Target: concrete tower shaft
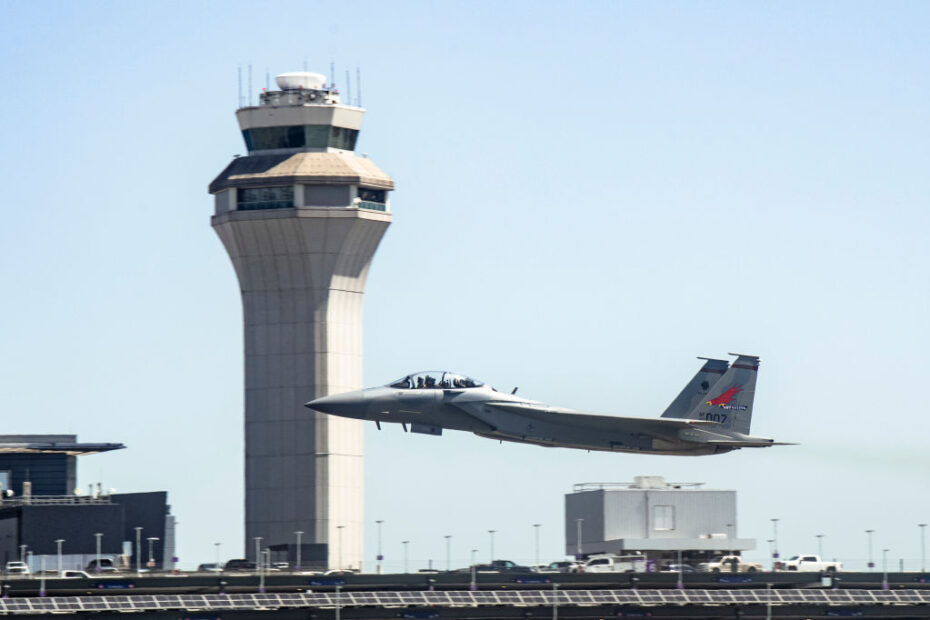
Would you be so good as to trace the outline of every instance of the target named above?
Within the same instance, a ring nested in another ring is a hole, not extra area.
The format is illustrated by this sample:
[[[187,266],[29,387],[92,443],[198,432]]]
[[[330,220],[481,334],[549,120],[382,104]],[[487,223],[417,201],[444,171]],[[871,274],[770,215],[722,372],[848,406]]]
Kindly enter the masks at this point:
[[[246,553],[253,558],[255,536],[279,559],[295,560],[296,531],[302,531],[303,566],[360,567],[362,562],[363,512],[362,430],[360,422],[317,414],[302,407],[310,398],[362,388],[362,299],[370,262],[391,219],[387,195],[394,183],[372,161],[352,153],[364,110],[340,105],[334,93],[318,83],[309,88],[285,82],[281,91],[263,93],[261,105],[236,112],[250,155],[234,159],[209,187],[217,202],[212,224],[233,262],[242,295],[245,335]]]

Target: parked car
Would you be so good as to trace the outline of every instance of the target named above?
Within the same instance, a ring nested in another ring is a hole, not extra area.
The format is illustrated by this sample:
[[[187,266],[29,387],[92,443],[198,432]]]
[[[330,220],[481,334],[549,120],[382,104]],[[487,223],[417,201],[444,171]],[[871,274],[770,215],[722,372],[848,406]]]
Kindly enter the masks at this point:
[[[695,568],[688,564],[684,563],[680,564],[676,563],[671,563],[663,566],[661,571],[666,572],[671,572],[692,573],[697,572]]]
[[[224,567],[224,571],[256,571],[257,569],[256,563],[245,559],[232,559],[227,561]]]
[[[99,563],[99,570],[98,567],[98,560],[96,559],[89,561],[85,570],[90,573],[97,572],[117,572],[117,567],[112,558],[100,558]]]
[[[223,572],[223,566],[219,564],[215,563],[203,563],[198,566],[197,571],[200,572]]]
[[[31,572],[28,566],[25,562],[17,561],[11,561],[6,563],[5,572],[8,575],[27,575]]]
[[[579,572],[580,563],[573,561],[555,561],[541,568],[538,572],[547,573],[574,573]]]
[[[480,564],[473,567],[476,572],[522,572],[527,573],[532,572],[530,568],[531,567],[519,565],[509,560],[495,560],[487,564]]]
[[[63,578],[69,579],[74,578],[84,578],[89,579],[92,577],[87,572],[80,570],[63,570],[61,576]]]

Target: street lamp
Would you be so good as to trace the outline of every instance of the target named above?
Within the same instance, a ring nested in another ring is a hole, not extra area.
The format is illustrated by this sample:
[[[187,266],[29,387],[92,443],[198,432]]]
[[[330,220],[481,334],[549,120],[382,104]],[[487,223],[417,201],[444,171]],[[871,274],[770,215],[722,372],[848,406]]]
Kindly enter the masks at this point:
[[[494,535],[496,532],[496,530],[488,530],[490,537],[490,562],[493,563],[494,559]]]
[[[925,529],[927,525],[926,523],[918,524],[921,534],[921,573],[926,571],[925,561],[926,557],[925,538]]]
[[[376,520],[377,528],[377,553],[376,557],[377,563],[377,574],[381,574],[382,570],[381,562],[383,561],[382,546],[382,528],[383,520]]]
[[[733,544],[732,540],[733,536],[732,533],[733,523],[726,523],[727,533],[727,538],[730,545],[730,553],[733,554]]]
[[[62,575],[62,545],[65,539],[57,539],[55,540],[57,547],[57,568],[58,576],[61,577]]]
[[[338,563],[337,568],[340,569],[343,567],[342,546],[343,548],[343,530],[345,527],[345,525],[337,525],[337,561]]]
[[[447,572],[451,571],[450,548],[452,535],[443,535],[446,540],[446,568]]]
[[[20,546],[19,544],[20,554],[20,560],[21,562],[25,562],[27,545],[25,544],[21,544]]]
[[[533,524],[535,536],[535,564],[538,566],[540,563],[540,558],[539,545],[540,547],[539,538],[539,529],[542,525],[537,523]]]
[[[161,539],[157,537],[147,537],[148,544],[148,559],[147,566],[151,568],[155,566],[155,562],[153,552],[153,543]]]
[[[875,530],[869,529],[864,532],[867,534],[868,546],[868,565],[869,570],[873,570],[875,566],[873,561],[872,544],[872,535]]]
[[[44,553],[40,558],[40,582],[39,597],[45,597],[47,593],[45,587],[45,572],[46,574],[45,565],[46,556]]]
[[[777,525],[779,518],[771,518],[773,526],[773,538],[774,544],[772,556],[773,558],[773,567],[774,565],[774,560],[779,558],[778,546]]]
[[[295,570],[301,570],[301,552],[302,554],[301,538],[304,532],[302,531],[295,531],[296,539],[297,543],[296,545],[296,549]]]
[[[408,566],[408,550],[409,540],[403,540],[402,543],[404,551],[404,573],[407,574],[409,573]]]
[[[266,571],[270,566],[270,549],[265,549],[262,553],[262,569],[259,574],[260,579],[259,590],[260,593],[265,593],[265,575]]]
[[[582,545],[582,528],[583,518],[576,518],[576,559],[581,560],[583,556]]]
[[[769,544],[769,548],[770,556],[774,558],[774,539],[768,539],[765,541]],[[772,559],[772,567],[771,569],[774,573],[775,569],[775,561],[776,560]]]
[[[818,554],[820,557],[821,561],[823,561],[822,538],[823,540],[824,534],[817,534],[816,537],[818,540]]]
[[[96,564],[95,571],[100,574],[101,570],[101,540],[104,533],[95,533],[94,535],[96,538]]]
[[[885,548],[887,549],[883,549],[883,572],[882,589],[887,590],[889,589],[888,577],[887,566],[887,554],[889,549]]]
[[[134,528],[136,535],[136,549],[135,554],[137,575],[141,575],[141,534],[143,527],[139,526],[135,526]]]
[[[222,572],[223,568],[220,563],[220,550],[221,542],[215,542],[215,562],[218,569]]]
[[[256,567],[259,578],[259,593],[264,593],[264,582],[263,561],[261,549],[261,543],[264,538],[259,536],[252,539],[255,541],[255,551]]]

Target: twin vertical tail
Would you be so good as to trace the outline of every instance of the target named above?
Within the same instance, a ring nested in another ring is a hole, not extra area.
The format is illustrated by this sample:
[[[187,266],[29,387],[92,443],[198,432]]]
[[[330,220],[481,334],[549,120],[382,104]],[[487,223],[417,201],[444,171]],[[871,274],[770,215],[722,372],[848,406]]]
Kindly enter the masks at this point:
[[[724,428],[740,433],[748,435],[750,430],[755,387],[760,359],[756,356],[737,354],[730,354],[738,357],[729,367],[723,360],[707,360],[704,366],[663,414],[663,417],[670,417],[717,422]],[[710,384],[708,388],[702,389],[705,384]]]
[[[729,367],[729,361],[706,358],[697,358],[706,360],[704,365],[663,413],[661,417],[682,418],[688,417],[688,413],[694,409],[699,403],[707,399],[707,394],[721,378]]]

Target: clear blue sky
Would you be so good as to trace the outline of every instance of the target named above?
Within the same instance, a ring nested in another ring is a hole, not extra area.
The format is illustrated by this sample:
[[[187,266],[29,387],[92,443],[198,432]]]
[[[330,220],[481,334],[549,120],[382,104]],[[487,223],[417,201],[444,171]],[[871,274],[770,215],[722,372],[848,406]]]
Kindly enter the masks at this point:
[[[531,562],[534,523],[542,523],[544,560],[563,556],[563,495],[578,481],[625,481],[644,473],[739,490],[739,536],[758,538],[761,559],[776,516],[782,553],[816,552],[815,534],[824,533],[824,553],[860,568],[866,559],[865,529],[875,529],[875,548],[915,566],[920,555],[917,523],[930,521],[927,385],[930,342],[930,204],[930,4],[923,2],[6,2],[0,3],[0,45],[4,88],[0,150],[4,223],[0,230],[0,404],[7,433],[75,432],[86,441],[123,441],[128,450],[81,459],[79,479],[126,491],[167,489],[179,523],[181,565],[210,561],[217,541],[225,558],[242,553],[242,338],[239,293],[230,262],[208,223],[213,204],[206,185],[244,147],[236,125],[237,67],[252,64],[256,93],[269,73],[336,67],[336,83],[360,65],[366,118],[358,147],[395,178],[394,221],[373,263],[365,304],[365,381],[378,385],[417,369],[450,368],[553,404],[622,415],[657,416],[700,364],[694,357],[744,352],[762,356],[753,433],[803,445],[696,458],[601,454],[499,444],[469,435],[411,436],[396,428],[366,429],[366,558],[373,563],[375,519],[383,519],[386,568],[400,569],[401,540],[409,539],[412,568],[445,561],[445,535],[451,533],[453,564],[465,565],[473,548],[488,553],[487,529],[497,529],[496,556]]]

